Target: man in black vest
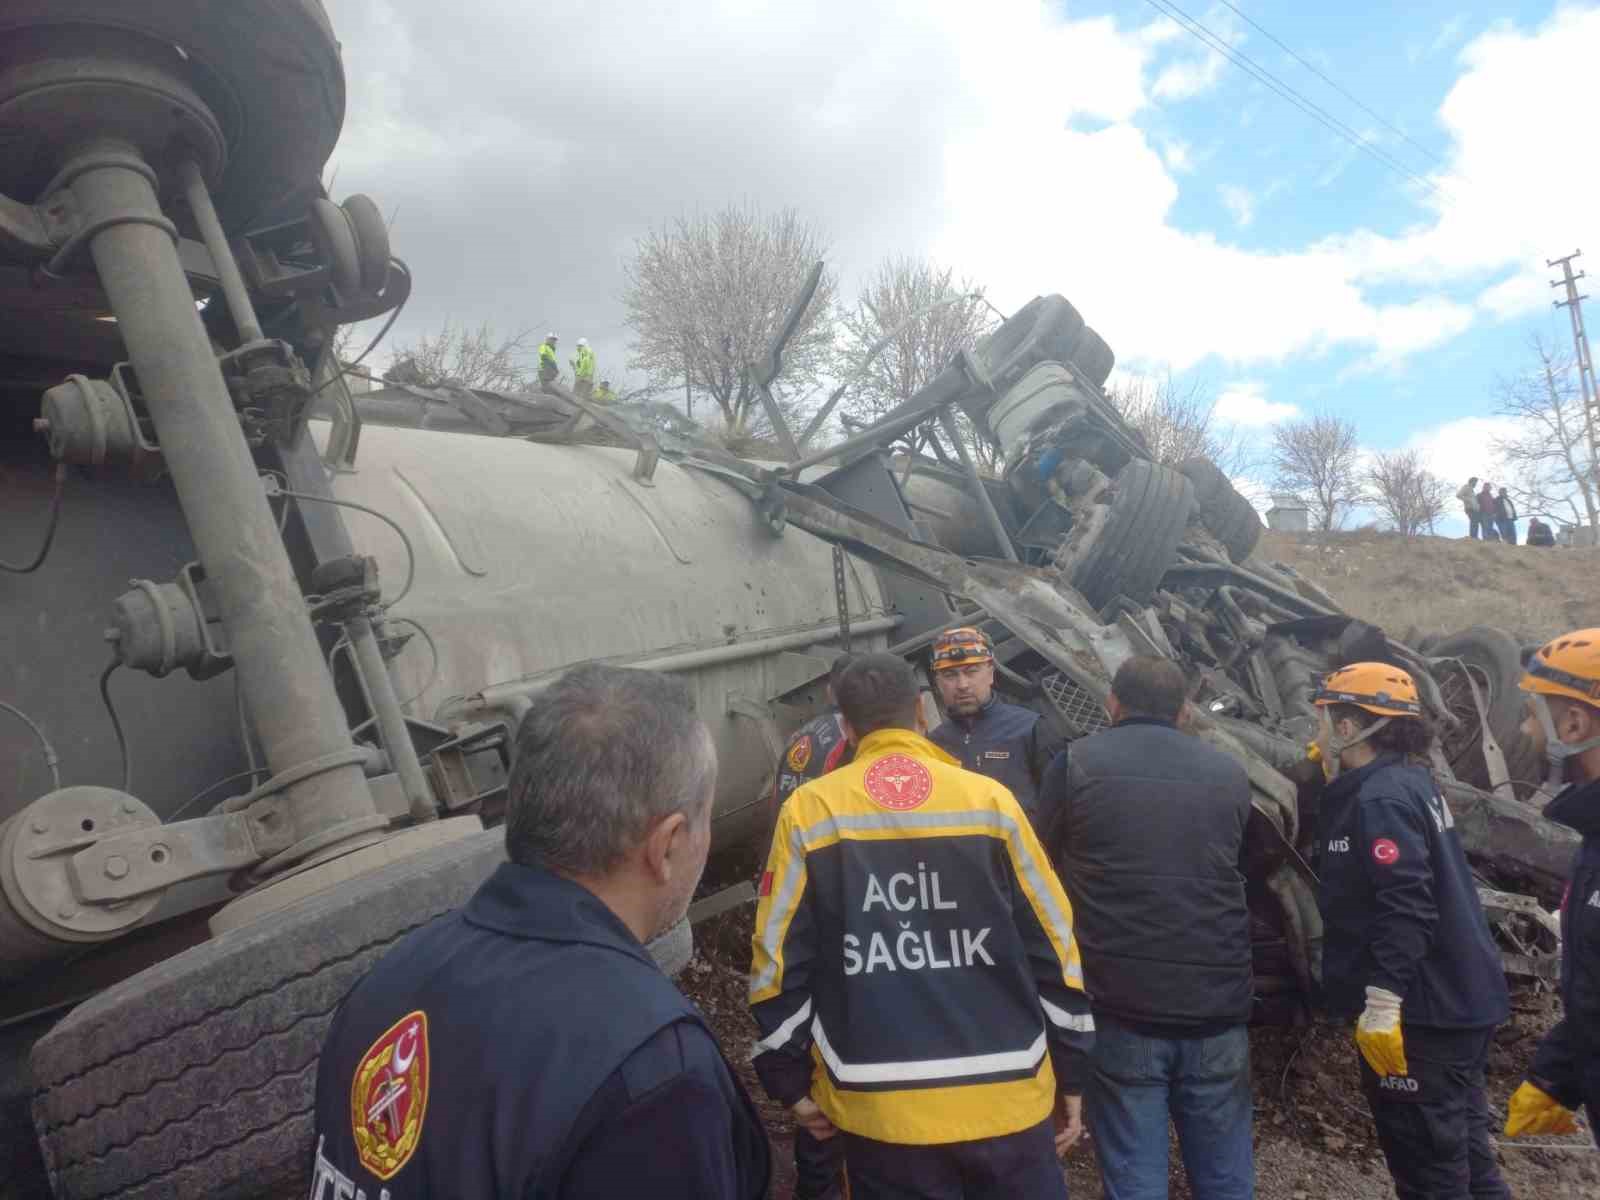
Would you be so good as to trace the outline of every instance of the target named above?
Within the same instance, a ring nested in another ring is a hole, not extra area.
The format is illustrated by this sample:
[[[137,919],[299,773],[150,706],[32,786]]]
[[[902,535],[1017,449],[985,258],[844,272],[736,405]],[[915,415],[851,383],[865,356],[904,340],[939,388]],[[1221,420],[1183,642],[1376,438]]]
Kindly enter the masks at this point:
[[[1075,742],[1052,762],[1041,789],[1039,822],[1077,916],[1077,934],[1097,1032],[1085,1112],[1109,1200],[1167,1194],[1169,1118],[1175,1126],[1191,1190],[1207,1200],[1245,1200],[1253,1194],[1252,1116],[1247,1029],[1252,997],[1251,949],[1244,877],[1239,867],[1250,804],[1249,782],[1240,763],[1177,728],[1186,700],[1186,680],[1177,664],[1158,657],[1133,657],[1117,670],[1106,706],[1113,727]]]
[[[930,670],[946,719],[929,734],[929,740],[957,759],[964,768],[987,776],[1007,786],[1030,819],[1035,821],[1039,785],[1044,773],[1063,743],[1036,711],[999,700],[994,693],[995,667],[993,648],[986,634],[974,627],[960,627],[940,633],[931,650]]]
[[[538,697],[520,727],[508,793],[508,858],[462,909],[424,925],[389,951],[347,997],[330,1026],[318,1070],[313,1196],[405,1200],[452,1197],[573,1200],[636,1196],[753,1200],[766,1192],[771,1162],[760,1119],[697,1012],[647,956],[643,943],[682,919],[705,864],[717,765],[714,747],[683,684],[665,675],[593,665],[576,667]]]

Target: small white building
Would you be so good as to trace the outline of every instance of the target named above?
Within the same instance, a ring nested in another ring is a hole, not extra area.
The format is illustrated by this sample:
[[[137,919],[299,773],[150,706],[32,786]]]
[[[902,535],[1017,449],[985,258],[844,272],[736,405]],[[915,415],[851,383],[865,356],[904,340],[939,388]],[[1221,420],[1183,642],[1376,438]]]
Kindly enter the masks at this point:
[[[1296,496],[1284,494],[1275,494],[1271,496],[1272,506],[1266,513],[1267,526],[1274,531],[1297,533],[1305,533],[1309,531],[1309,509],[1305,502]]]

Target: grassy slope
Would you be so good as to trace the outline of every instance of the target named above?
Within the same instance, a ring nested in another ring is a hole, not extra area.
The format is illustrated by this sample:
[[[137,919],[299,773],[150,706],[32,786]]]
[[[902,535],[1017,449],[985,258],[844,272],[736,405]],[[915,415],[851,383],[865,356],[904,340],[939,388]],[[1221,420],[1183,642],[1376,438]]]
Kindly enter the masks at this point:
[[[1433,537],[1403,538],[1398,535],[1365,531],[1330,535],[1294,535],[1268,531],[1255,554],[1261,559],[1284,562],[1330,592],[1349,612],[1382,626],[1390,635],[1412,643],[1426,634],[1448,634],[1477,623],[1504,627],[1526,645],[1575,628],[1600,626],[1600,550],[1545,549]]]

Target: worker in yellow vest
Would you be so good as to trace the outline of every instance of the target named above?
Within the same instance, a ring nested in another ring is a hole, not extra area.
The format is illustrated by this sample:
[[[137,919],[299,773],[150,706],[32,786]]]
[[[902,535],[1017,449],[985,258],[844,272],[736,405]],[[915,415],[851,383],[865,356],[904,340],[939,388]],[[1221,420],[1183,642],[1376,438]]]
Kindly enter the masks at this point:
[[[552,331],[545,338],[539,349],[539,378],[542,383],[554,382],[559,376],[559,364],[557,354],[558,335]]]
[[[591,396],[594,390],[594,381],[596,366],[595,356],[586,338],[580,338],[577,343],[576,355],[572,362],[574,372],[575,390],[578,395],[586,398]]]

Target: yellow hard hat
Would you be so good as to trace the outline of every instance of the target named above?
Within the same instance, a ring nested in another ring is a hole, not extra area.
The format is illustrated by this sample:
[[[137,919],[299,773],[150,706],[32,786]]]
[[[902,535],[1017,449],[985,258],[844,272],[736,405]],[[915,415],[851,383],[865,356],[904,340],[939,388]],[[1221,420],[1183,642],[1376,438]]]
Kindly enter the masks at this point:
[[[1313,705],[1348,704],[1382,716],[1421,718],[1423,712],[1415,682],[1408,672],[1398,667],[1378,662],[1363,662],[1345,666],[1329,674],[1312,698]]]
[[[1568,633],[1545,644],[1530,659],[1520,685],[1522,690],[1537,694],[1573,699],[1591,706],[1600,707],[1600,628],[1589,628]]]

